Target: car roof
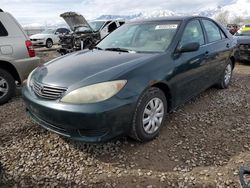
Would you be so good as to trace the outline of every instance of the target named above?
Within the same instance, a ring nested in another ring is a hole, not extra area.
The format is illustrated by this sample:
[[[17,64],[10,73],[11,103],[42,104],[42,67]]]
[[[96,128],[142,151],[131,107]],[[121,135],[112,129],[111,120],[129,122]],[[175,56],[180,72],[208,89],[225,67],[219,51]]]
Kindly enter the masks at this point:
[[[148,22],[163,21],[182,21],[189,20],[195,18],[204,18],[209,19],[208,17],[198,16],[170,16],[166,17],[152,18],[143,19],[140,19],[131,21],[131,23],[134,22],[132,23],[137,22]]]

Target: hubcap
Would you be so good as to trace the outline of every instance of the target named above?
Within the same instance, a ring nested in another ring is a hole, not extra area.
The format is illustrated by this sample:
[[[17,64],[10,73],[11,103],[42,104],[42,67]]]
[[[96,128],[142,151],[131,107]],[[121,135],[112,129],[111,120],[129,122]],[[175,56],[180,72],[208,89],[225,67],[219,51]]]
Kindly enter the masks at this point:
[[[8,91],[9,86],[8,85],[7,81],[2,77],[0,77],[0,98],[4,97],[7,93]]]
[[[228,85],[230,81],[232,74],[232,68],[231,64],[228,64],[225,70],[225,74],[224,79],[225,84]]]
[[[52,45],[53,45],[51,41],[48,41],[47,43],[48,47],[52,47]]]
[[[151,134],[155,133],[158,129],[160,126],[164,116],[164,105],[162,100],[158,98],[154,98],[149,101],[144,110],[143,117],[143,128],[146,133]]]

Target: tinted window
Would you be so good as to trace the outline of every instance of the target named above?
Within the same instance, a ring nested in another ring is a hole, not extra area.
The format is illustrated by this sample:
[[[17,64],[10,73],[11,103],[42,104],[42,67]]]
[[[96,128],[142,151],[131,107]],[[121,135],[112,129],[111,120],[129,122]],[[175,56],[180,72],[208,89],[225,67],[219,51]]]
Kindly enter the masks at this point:
[[[59,28],[59,30],[58,28],[56,32],[63,33],[69,33],[69,30],[65,28]]]
[[[0,37],[3,36],[8,36],[8,32],[7,31],[1,22],[0,23]]]
[[[184,30],[182,38],[180,44],[183,45],[194,42],[198,42],[201,46],[202,45],[205,43],[204,38],[203,32],[199,21],[198,20],[194,20],[190,22],[186,25],[186,26]]]
[[[108,32],[110,32],[114,31],[117,27],[116,23],[114,22],[112,23],[108,26]]]
[[[124,24],[126,22],[119,22],[120,26]]]
[[[208,42],[212,42],[216,41],[221,40],[221,31],[219,27],[214,23],[211,21],[207,20],[203,20],[203,22],[206,32],[207,32]]]

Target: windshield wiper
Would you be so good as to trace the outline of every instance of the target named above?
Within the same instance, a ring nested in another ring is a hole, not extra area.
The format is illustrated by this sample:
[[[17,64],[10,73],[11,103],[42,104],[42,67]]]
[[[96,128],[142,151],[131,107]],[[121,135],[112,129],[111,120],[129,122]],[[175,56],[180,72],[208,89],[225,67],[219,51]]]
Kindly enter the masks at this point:
[[[136,53],[136,51],[127,49],[125,48],[113,47],[115,48],[106,48],[103,50],[112,51],[116,51],[123,52]]]
[[[97,46],[95,46],[91,49],[103,50],[103,49]]]

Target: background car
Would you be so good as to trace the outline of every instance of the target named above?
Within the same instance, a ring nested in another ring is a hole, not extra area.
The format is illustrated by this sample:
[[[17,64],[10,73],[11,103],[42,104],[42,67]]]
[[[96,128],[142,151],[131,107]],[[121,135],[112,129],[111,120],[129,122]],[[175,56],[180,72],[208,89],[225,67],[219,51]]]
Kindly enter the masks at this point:
[[[49,130],[73,139],[89,142],[98,142],[105,141],[123,134],[128,135],[137,140],[143,142],[154,139],[158,134],[165,121],[167,114],[208,88],[215,85],[220,88],[227,88],[230,83],[235,62],[233,51],[235,47],[233,43],[232,35],[213,20],[205,17],[170,17],[148,20],[135,21],[125,24],[107,36],[92,50],[78,52],[53,60],[38,68],[31,73],[27,82],[27,86],[22,89],[23,97],[27,107],[27,111],[35,122]]]
[[[59,42],[59,36],[62,35],[70,33],[70,30],[66,28],[59,28],[57,29],[48,29],[43,31],[43,32],[33,35],[30,36],[30,40],[31,40],[33,45],[38,46],[46,46],[47,48],[51,48],[54,44],[58,44]]]
[[[238,61],[250,61],[250,27],[244,27],[235,34],[235,36],[237,40],[237,44],[238,48],[236,52],[236,56]]]
[[[60,15],[65,21],[69,26],[73,32],[67,35],[60,36],[60,45],[63,47],[57,51],[63,55],[67,53],[75,51],[80,50],[94,46],[97,42],[119,27],[125,23],[125,21],[121,20],[96,20],[88,22],[86,20],[82,15],[74,12],[66,12]]]
[[[32,44],[28,37],[23,30],[14,17],[10,14],[1,10],[0,11],[0,104],[6,103],[15,93],[16,84],[21,85],[26,78],[27,78],[29,73],[38,65],[40,59],[35,56],[35,52],[33,48]]]

